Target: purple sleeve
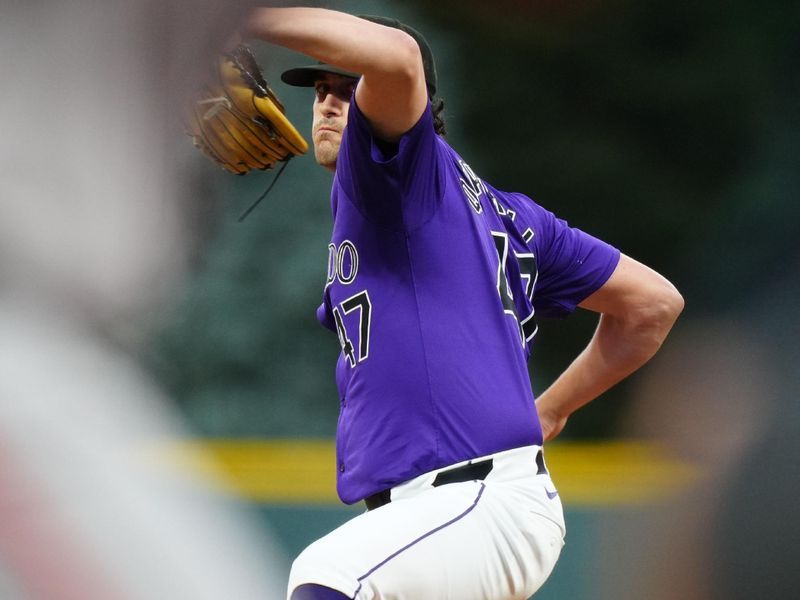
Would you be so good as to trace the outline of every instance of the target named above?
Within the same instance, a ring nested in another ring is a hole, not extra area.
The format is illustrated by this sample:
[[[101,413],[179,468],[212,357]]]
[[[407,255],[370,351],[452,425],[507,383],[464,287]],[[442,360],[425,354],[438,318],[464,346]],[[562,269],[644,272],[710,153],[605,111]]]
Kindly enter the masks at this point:
[[[612,274],[619,261],[620,251],[608,244],[578,229],[570,227],[566,221],[558,218],[552,213],[537,206],[537,217],[539,221],[534,242],[539,274],[533,303],[537,315],[548,317],[564,317],[574,311],[577,305],[602,286]]]
[[[427,221],[439,206],[443,190],[442,170],[439,165],[438,137],[434,130],[430,102],[416,124],[395,144],[384,143],[373,136],[369,123],[357,105],[354,93],[350,106],[347,126],[345,130],[337,163],[336,178],[345,195],[367,219],[377,224],[411,229]]]

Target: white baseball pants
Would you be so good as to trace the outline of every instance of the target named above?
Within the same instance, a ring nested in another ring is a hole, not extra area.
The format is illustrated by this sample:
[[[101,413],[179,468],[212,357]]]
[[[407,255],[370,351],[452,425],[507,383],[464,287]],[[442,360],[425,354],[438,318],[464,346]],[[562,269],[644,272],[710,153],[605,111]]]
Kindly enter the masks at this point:
[[[390,503],[354,518],[306,548],[294,562],[290,577],[288,595],[300,584],[315,583],[337,590],[355,600],[526,600],[541,586],[554,568],[564,543],[565,527],[562,506],[549,474],[537,474],[536,456],[542,450],[538,445],[492,454],[493,467],[485,479],[431,486],[437,474],[467,463],[461,463],[422,475],[392,489]]]

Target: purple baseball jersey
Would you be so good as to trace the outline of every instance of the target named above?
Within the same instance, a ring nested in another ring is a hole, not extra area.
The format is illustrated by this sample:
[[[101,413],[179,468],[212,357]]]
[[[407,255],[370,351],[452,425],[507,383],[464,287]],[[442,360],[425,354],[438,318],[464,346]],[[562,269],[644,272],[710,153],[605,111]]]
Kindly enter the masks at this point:
[[[543,443],[526,363],[536,330],[534,316],[565,316],[606,281],[617,265],[620,252],[607,244],[571,227],[524,195],[499,191],[481,180],[434,130],[430,104],[416,125],[391,149],[375,139],[353,96],[338,159],[331,199],[334,222],[323,303],[317,313],[320,322],[338,334],[342,349],[335,371],[341,407],[336,442],[338,467],[337,490],[342,501],[349,504],[439,467],[509,449]]]

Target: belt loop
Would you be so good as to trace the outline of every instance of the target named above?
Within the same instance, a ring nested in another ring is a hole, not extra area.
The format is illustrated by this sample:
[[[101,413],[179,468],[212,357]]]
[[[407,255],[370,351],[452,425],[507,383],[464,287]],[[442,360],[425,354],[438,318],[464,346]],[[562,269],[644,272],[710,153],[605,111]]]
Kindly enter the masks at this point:
[[[543,454],[543,450],[541,449],[537,452],[536,457],[537,471],[537,475],[548,474],[544,461]]]
[[[391,489],[387,489],[370,496],[364,499],[367,511],[373,510],[391,502]]]

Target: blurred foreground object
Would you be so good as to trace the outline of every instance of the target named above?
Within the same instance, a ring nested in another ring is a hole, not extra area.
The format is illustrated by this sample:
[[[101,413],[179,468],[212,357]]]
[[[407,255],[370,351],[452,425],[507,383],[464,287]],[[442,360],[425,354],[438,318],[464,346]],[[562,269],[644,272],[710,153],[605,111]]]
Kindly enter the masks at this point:
[[[604,524],[599,553],[605,575],[600,599],[645,597],[653,600],[767,598],[793,598],[800,580],[794,561],[800,549],[800,518],[792,507],[800,488],[800,444],[797,437],[798,411],[795,391],[784,385],[797,375],[779,368],[789,350],[781,348],[776,336],[744,330],[740,325],[742,320],[736,317],[697,321],[677,332],[673,342],[643,379],[637,391],[640,401],[631,413],[627,434],[659,444],[699,468],[706,476],[689,487],[645,509],[609,517]],[[773,324],[796,322],[796,317],[787,313],[772,316]],[[769,318],[756,319],[768,331]],[[772,302],[771,309],[780,308],[781,302]]]
[[[192,232],[186,221],[190,185],[180,156],[169,150],[174,135],[181,138],[180,125],[169,121],[211,52],[228,35],[247,7],[247,3],[125,1],[81,2],[12,3],[4,8],[0,28],[4,90],[0,98],[0,126],[5,140],[0,148],[0,336],[0,595],[5,599],[270,599],[284,596],[283,567],[267,536],[230,500],[213,493],[201,482],[161,467],[153,458],[153,447],[186,437],[179,417],[132,358],[150,319],[174,293],[183,276]]]
[[[167,598],[184,599],[269,599],[283,597],[283,566],[265,534],[257,536],[258,525],[242,514],[230,498],[212,492],[207,483],[163,466],[157,458],[164,445],[186,437],[168,403],[124,353],[62,320],[5,305],[0,316],[0,442],[0,554],[13,588],[0,578],[0,596],[6,598],[111,600]]]

